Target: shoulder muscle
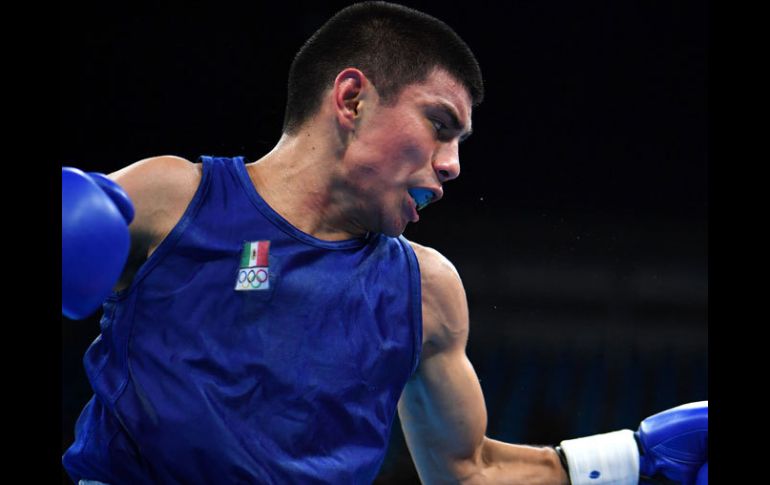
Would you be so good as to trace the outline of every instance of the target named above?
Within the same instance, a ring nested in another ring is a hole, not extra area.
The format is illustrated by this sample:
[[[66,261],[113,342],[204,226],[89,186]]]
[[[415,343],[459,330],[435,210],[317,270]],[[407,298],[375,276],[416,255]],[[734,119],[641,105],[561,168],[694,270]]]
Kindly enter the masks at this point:
[[[200,183],[202,172],[201,165],[192,163],[184,158],[173,156],[161,156],[144,159],[108,175],[124,189],[134,205],[135,217],[129,227],[131,238],[131,246],[129,256],[122,274],[114,289],[121,290],[129,285],[138,269],[171,231],[178,222],[192,199]]]
[[[459,275],[453,264],[444,256],[436,250],[410,241],[418,260],[420,268],[422,292],[423,335],[424,351],[426,357],[434,352],[455,349],[464,349],[468,337],[469,323],[468,308],[465,291]]]
[[[179,220],[195,194],[201,178],[201,164],[194,164],[184,158],[173,156],[159,156],[145,159],[137,162],[109,175],[109,177],[122,186],[134,203],[136,215],[130,227],[133,239],[139,239],[150,248],[158,245]]]

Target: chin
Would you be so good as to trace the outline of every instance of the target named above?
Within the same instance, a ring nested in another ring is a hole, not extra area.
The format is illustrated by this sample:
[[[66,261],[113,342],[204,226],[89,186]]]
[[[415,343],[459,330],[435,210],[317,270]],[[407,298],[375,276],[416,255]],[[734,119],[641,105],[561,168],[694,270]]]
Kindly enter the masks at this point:
[[[372,232],[378,232],[389,237],[397,237],[402,235],[410,221],[401,213],[395,211],[392,213],[381,213],[377,224],[372,224],[372,226],[380,226],[372,230]]]
[[[406,224],[403,225],[386,227],[382,227],[380,231],[383,234],[389,237],[397,237],[403,234],[403,233],[406,228]]]
[[[379,224],[381,226],[372,232],[378,232],[385,235],[389,237],[397,237],[404,233],[407,225],[400,221],[392,221],[392,224]]]
[[[394,237],[392,238],[398,237],[402,235],[404,231],[402,230],[398,231],[383,231],[382,233],[387,236],[390,237]]]

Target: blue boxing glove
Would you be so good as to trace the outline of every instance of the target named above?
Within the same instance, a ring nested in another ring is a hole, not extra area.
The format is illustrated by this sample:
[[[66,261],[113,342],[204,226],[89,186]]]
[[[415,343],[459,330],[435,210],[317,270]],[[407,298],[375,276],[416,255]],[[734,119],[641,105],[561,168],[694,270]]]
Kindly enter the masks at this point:
[[[708,401],[703,401],[673,408],[654,415],[642,421],[638,431],[624,430],[564,441],[557,448],[573,485],[604,484],[629,485],[662,479],[669,483],[707,485],[708,435]]]
[[[664,477],[685,484],[693,484],[700,468],[708,458],[708,400],[679,406],[662,412],[649,417],[642,422],[636,434],[640,450],[640,476],[646,478]]]
[[[129,197],[120,186],[102,174],[94,173],[87,174],[76,168],[62,167],[62,313],[70,319],[82,319],[94,312],[108,295],[120,276],[129,254],[130,238],[128,227],[134,216],[134,209]]]

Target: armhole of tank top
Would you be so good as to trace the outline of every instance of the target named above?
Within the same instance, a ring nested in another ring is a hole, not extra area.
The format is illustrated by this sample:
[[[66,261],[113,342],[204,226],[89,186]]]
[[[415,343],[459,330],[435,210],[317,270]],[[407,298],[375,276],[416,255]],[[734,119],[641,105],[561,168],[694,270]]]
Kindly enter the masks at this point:
[[[413,248],[407,239],[403,235],[398,237],[400,243],[406,252],[409,269],[410,287],[411,312],[413,324],[412,326],[414,334],[414,354],[413,363],[410,376],[414,374],[419,364],[422,347],[422,310],[421,287],[421,280],[419,263]]]
[[[177,243],[187,228],[196,217],[209,186],[211,177],[211,172],[214,170],[212,157],[200,157],[202,165],[202,173],[200,182],[193,197],[183,213],[180,219],[147,260],[141,265],[129,286],[121,291],[110,293],[109,300],[119,301],[128,297],[141,282]]]

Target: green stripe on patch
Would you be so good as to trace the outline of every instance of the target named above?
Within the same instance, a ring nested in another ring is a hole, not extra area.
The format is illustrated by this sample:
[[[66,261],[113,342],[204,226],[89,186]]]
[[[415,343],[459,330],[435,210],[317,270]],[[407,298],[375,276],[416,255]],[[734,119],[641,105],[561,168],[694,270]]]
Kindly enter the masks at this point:
[[[245,242],[242,252],[240,264],[240,268],[248,268],[249,266],[252,249],[252,244],[254,243],[249,242]]]

